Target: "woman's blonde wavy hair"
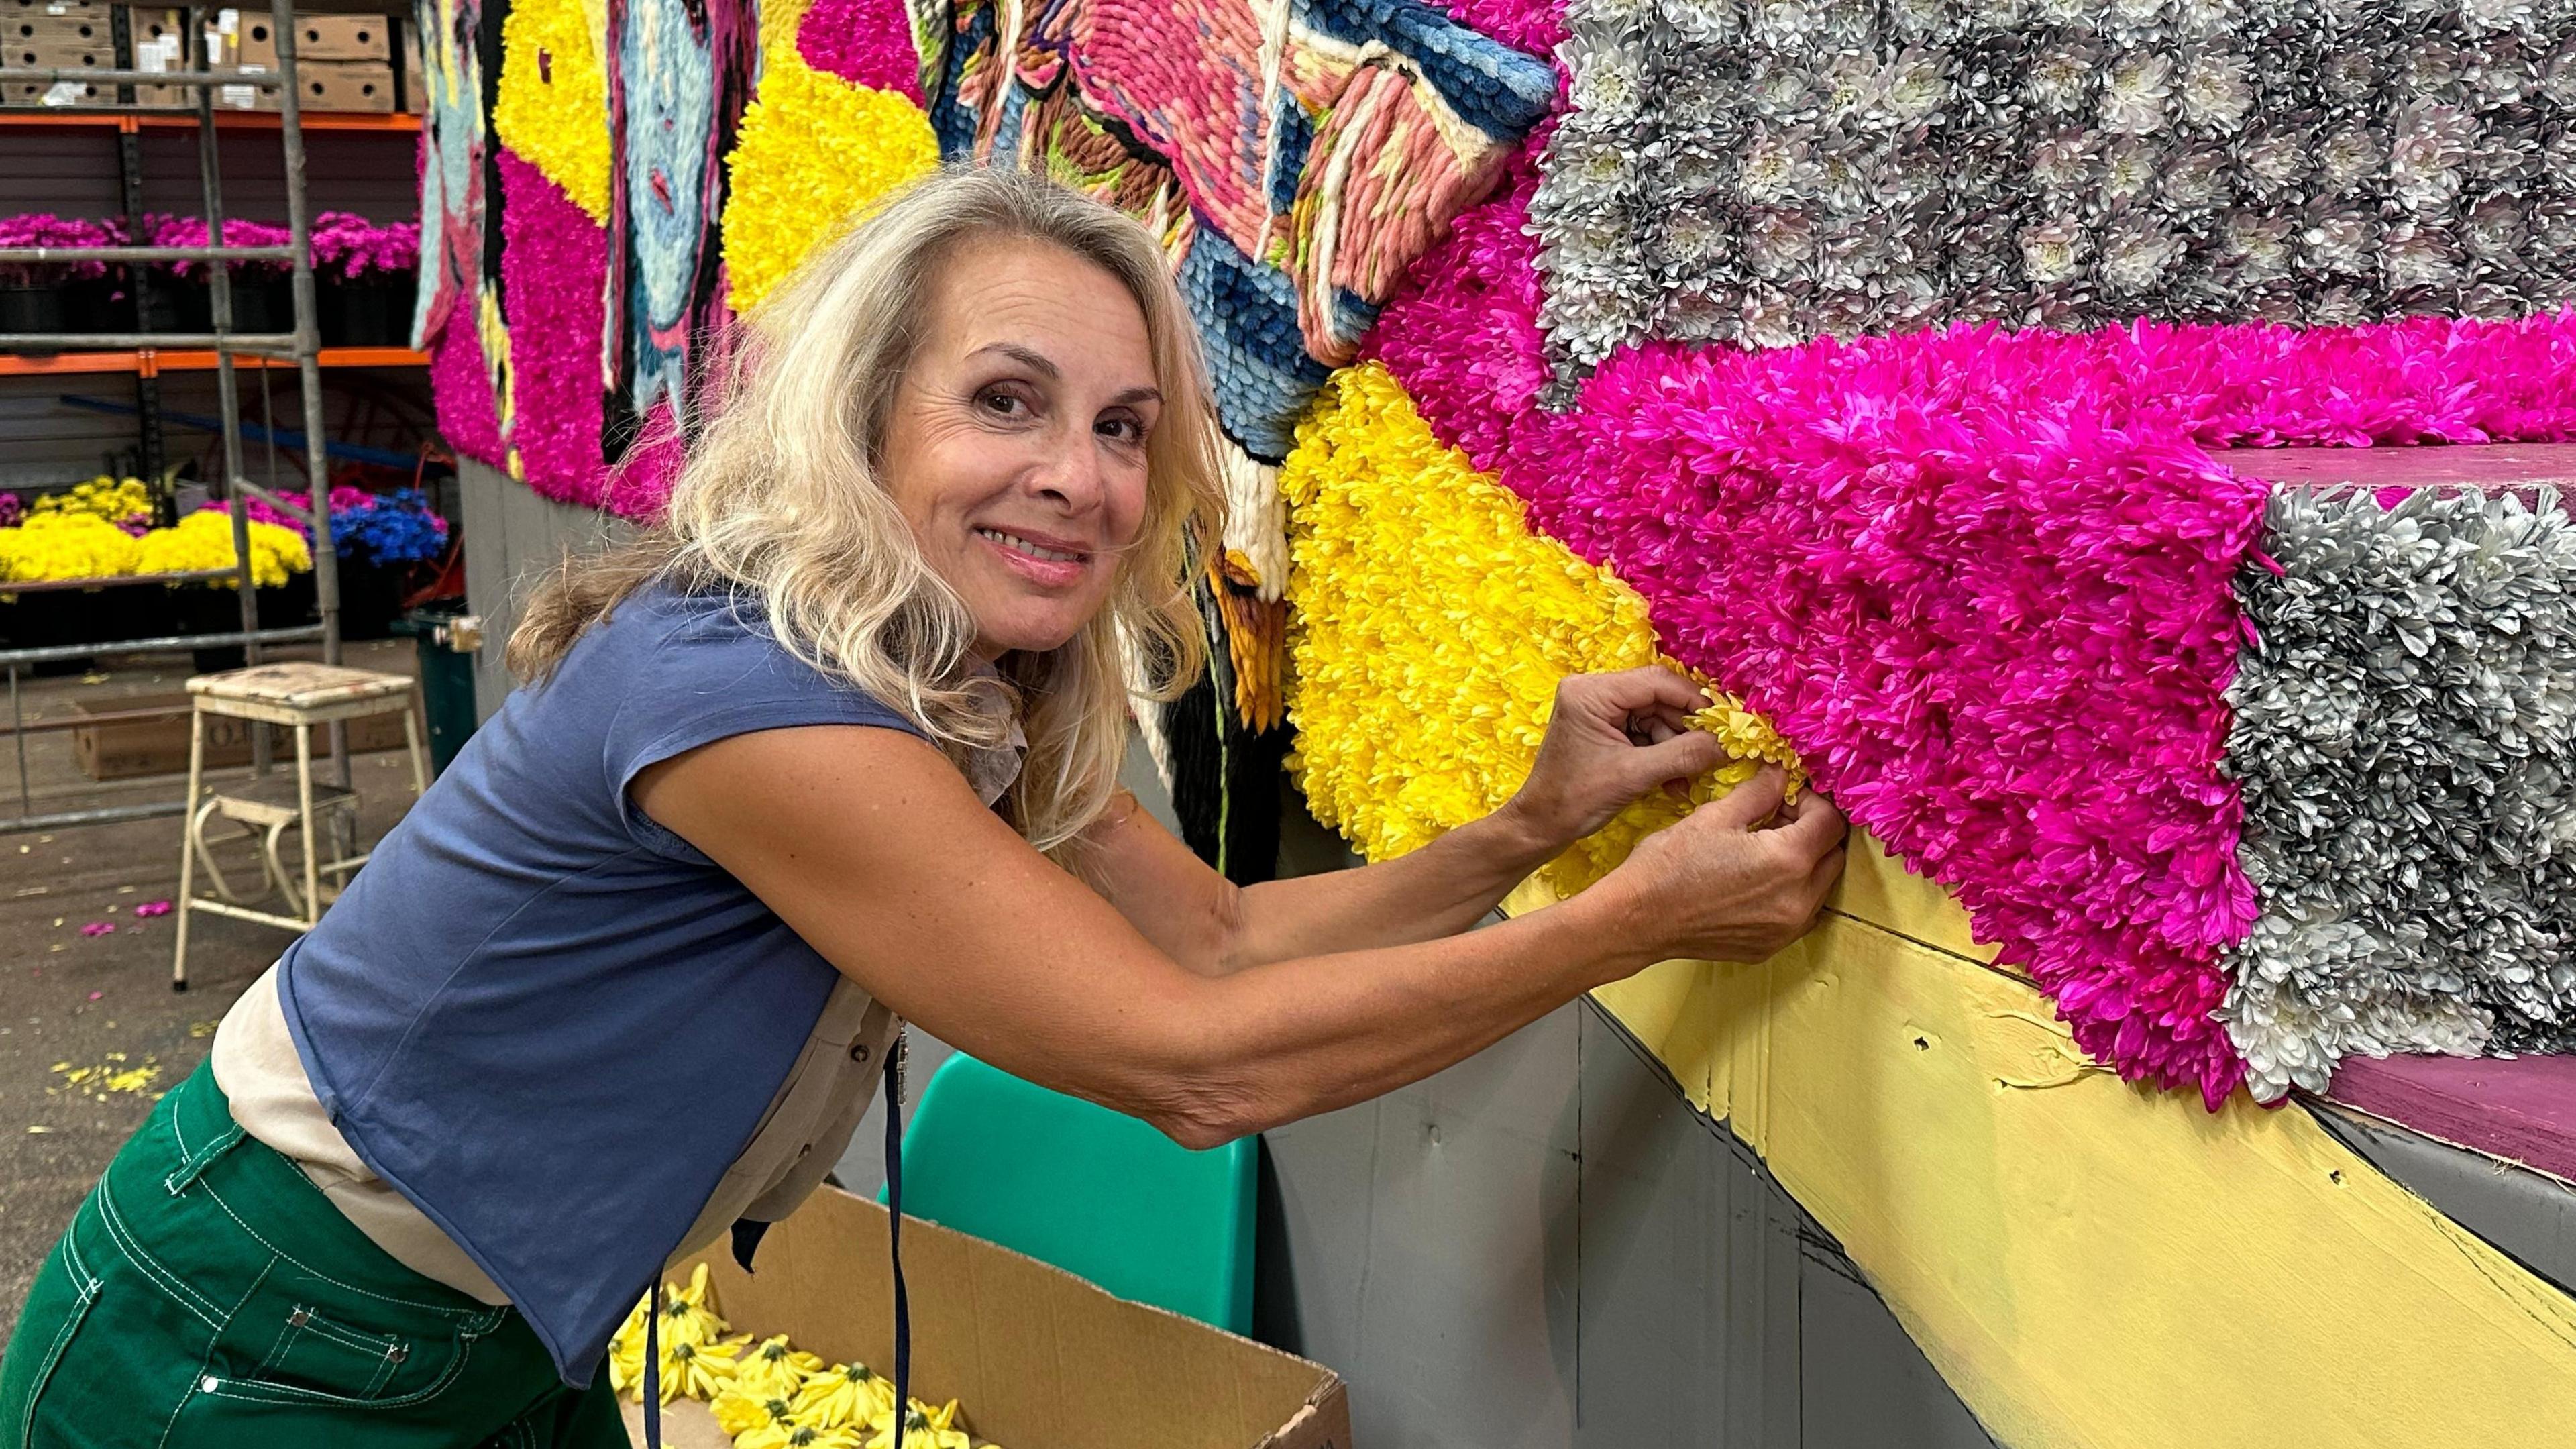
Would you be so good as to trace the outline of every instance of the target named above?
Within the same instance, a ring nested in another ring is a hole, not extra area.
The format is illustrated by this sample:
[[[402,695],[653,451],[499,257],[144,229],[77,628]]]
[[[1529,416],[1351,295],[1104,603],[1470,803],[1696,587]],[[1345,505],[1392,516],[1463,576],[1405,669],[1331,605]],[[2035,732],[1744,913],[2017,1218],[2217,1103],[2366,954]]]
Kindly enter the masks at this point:
[[[803,662],[910,715],[953,757],[1004,742],[1015,705],[1029,741],[1024,769],[999,806],[1020,834],[1068,868],[1079,868],[1077,838],[1111,801],[1125,748],[1129,691],[1170,699],[1204,668],[1204,628],[1190,589],[1202,548],[1216,546],[1223,503],[1214,428],[1195,332],[1154,238],[1135,221],[1094,199],[1017,170],[950,167],[894,195],[809,259],[782,287],[740,321],[734,352],[657,525],[604,555],[568,559],[535,590],[507,646],[509,668],[532,684],[547,680],[582,633],[637,590],[661,580],[687,591],[728,591],[756,606],[779,641]],[[923,334],[939,268],[972,240],[1023,237],[1059,247],[1115,275],[1143,311],[1164,406],[1148,440],[1149,497],[1138,540],[1121,557],[1107,607],[1057,650],[997,660],[999,682],[974,667],[975,622],[955,592],[931,569],[876,469],[899,383]]]

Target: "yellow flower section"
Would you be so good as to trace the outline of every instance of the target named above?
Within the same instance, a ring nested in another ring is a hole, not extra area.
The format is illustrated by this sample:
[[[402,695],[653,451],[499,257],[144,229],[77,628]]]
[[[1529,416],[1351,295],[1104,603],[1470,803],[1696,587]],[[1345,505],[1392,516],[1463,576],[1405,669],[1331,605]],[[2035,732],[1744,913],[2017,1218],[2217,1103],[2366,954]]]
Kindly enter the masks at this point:
[[[0,582],[36,582],[115,576],[135,573],[140,541],[92,512],[35,512],[19,527],[0,531]]]
[[[117,479],[102,474],[67,491],[38,498],[30,509],[31,516],[40,517],[55,514],[83,514],[111,522],[136,519],[148,522],[154,503],[147,485],[138,478]]]
[[[788,276],[815,247],[835,237],[851,215],[902,184],[936,169],[937,147],[925,113],[903,96],[863,87],[812,69],[796,50],[795,33],[807,5],[799,2],[763,16],[763,73],[755,99],[745,113],[730,161],[730,193],[723,219],[723,244],[734,312],[749,311]]]
[[[871,1449],[892,1445],[896,1411],[893,1384],[860,1363],[832,1364],[793,1348],[783,1335],[753,1345],[750,1335],[728,1336],[730,1326],[708,1299],[708,1269],[700,1263],[685,1286],[666,1287],[659,1326],[658,1396],[664,1405],[680,1397],[705,1402],[718,1425],[740,1449]],[[612,1341],[608,1364],[613,1391],[641,1402],[650,1296],[638,1303]],[[906,1407],[903,1442],[926,1449],[969,1449],[969,1435],[958,1423],[957,1402],[934,1408],[916,1399]]]
[[[139,539],[136,573],[176,572],[231,567],[236,563],[230,516],[222,512],[202,511],[190,515],[174,528],[152,530]],[[248,525],[253,583],[261,588],[284,585],[290,574],[308,571],[313,563],[307,540],[289,527],[253,520]],[[231,587],[230,581],[216,581],[212,587]]]
[[[34,513],[21,527],[0,530],[0,583],[59,581],[226,568],[236,563],[228,516],[211,511],[191,515],[174,528],[150,530],[138,538],[92,513],[63,511]],[[290,573],[309,570],[312,556],[304,540],[291,529],[256,521],[250,524],[253,581],[264,588],[284,585]]]
[[[1612,575],[1528,530],[1520,500],[1434,437],[1399,384],[1379,364],[1342,369],[1315,399],[1279,479],[1290,505],[1290,718],[1298,734],[1290,761],[1312,810],[1375,860],[1407,852],[1502,805],[1529,774],[1560,682],[1568,674],[1621,670],[1659,662],[1645,601]],[[1734,760],[1691,791],[1694,804],[1723,793],[1774,760],[1802,779],[1793,753],[1768,724],[1730,697],[1711,690],[1715,704],[1694,722],[1718,735]],[[1659,794],[1638,802],[1598,834],[1579,842],[1542,874],[1561,895],[1580,889],[1622,861],[1641,835],[1677,820],[1690,806]]]
[[[514,0],[503,24],[504,60],[493,124],[501,142],[556,183],[595,220],[606,223],[611,198],[611,156],[605,78],[605,0]]]

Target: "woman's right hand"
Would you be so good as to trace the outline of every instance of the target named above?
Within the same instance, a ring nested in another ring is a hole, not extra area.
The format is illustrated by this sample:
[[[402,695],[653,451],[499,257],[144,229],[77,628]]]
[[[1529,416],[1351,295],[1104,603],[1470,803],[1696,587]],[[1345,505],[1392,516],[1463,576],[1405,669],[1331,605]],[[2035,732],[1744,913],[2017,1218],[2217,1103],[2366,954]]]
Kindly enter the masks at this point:
[[[1625,861],[1597,886],[1617,891],[1623,916],[1653,934],[1659,957],[1750,963],[1767,959],[1812,927],[1824,898],[1840,875],[1844,862],[1845,818],[1830,802],[1811,790],[1794,804],[1784,802],[1786,775],[1776,766],[1766,766],[1757,776],[1666,829],[1644,838]]]

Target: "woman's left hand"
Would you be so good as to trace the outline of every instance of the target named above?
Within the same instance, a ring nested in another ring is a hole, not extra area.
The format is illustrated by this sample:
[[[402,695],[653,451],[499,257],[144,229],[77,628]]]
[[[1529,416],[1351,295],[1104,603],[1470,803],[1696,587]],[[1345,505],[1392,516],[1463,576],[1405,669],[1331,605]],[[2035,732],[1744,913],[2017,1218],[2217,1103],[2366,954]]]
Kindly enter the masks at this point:
[[[1568,676],[1558,685],[1554,710],[1530,775],[1507,807],[1530,829],[1559,849],[1607,824],[1624,807],[1657,785],[1686,790],[1689,780],[1719,767],[1727,758],[1715,736],[1688,728],[1689,716],[1711,703],[1702,690],[1681,674],[1658,666],[1612,673]]]

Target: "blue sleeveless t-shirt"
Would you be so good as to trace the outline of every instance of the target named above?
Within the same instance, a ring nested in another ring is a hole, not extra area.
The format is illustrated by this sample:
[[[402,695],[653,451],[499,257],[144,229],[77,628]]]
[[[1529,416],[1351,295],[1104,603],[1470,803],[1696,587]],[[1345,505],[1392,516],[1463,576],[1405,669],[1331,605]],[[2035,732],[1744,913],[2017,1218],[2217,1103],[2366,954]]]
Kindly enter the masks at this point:
[[[587,1384],[618,1326],[684,1237],[784,1083],[835,982],[835,970],[743,885],[630,802],[626,787],[646,767],[726,736],[772,728],[850,723],[922,732],[896,711],[801,664],[763,630],[753,604],[656,588],[638,593],[578,639],[550,683],[516,691],[378,848],[345,895],[282,957],[278,986],[289,1030],[319,1100],[359,1158],[449,1235],[523,1313],[569,1384]]]

